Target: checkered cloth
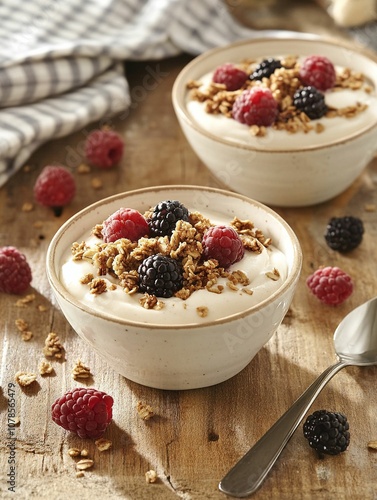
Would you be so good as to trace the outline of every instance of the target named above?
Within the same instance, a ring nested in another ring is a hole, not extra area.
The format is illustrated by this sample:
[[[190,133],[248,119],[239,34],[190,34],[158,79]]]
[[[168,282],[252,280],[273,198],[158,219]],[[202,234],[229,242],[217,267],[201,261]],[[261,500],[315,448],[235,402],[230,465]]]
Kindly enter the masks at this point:
[[[130,95],[122,63],[126,60],[154,60],[176,55],[183,51],[196,55],[207,49],[239,39],[252,36],[252,31],[242,27],[234,20],[225,4],[218,0],[42,0],[25,1],[2,0],[0,4],[0,187],[19,168],[25,163],[35,149],[50,139],[64,136],[82,128],[87,124],[121,112],[130,106]]]

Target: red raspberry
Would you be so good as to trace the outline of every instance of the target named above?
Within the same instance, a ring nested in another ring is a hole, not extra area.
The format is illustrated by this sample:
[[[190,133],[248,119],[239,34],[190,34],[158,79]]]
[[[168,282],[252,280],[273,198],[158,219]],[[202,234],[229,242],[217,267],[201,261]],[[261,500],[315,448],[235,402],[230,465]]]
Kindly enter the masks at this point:
[[[39,175],[34,186],[34,194],[36,201],[42,205],[57,209],[57,215],[59,215],[60,209],[72,200],[76,192],[76,186],[74,177],[66,168],[59,166],[45,166]]]
[[[112,418],[112,414],[113,398],[105,393],[91,388],[75,388],[56,400],[53,404],[51,409],[52,413],[52,418],[54,422],[65,429],[75,433],[81,438],[87,438],[98,439],[103,435]]]
[[[119,163],[123,154],[124,142],[121,136],[114,131],[107,129],[93,130],[88,136],[85,143],[85,154],[89,162],[95,166],[104,169],[108,169]]]
[[[120,208],[103,222],[102,235],[104,242],[113,242],[121,238],[126,238],[132,241],[136,241],[140,238],[149,234],[149,225],[143,215],[136,210],[129,208]]]
[[[230,63],[226,63],[221,66],[217,67],[213,74],[212,81],[216,83],[225,84],[227,91],[232,91],[240,89],[244,84],[248,78],[248,76],[246,72],[238,68],[234,65]]]
[[[299,74],[300,79],[306,86],[313,86],[320,91],[324,91],[330,89],[335,85],[336,77],[336,72],[334,66],[330,60],[323,56],[317,56],[313,55],[305,58],[300,67]]]
[[[219,225],[219,226],[210,227],[203,236],[202,245],[203,243],[203,252],[206,259],[216,259],[218,262],[220,267],[226,268],[242,259],[245,251],[241,240],[237,232],[232,227]]]
[[[337,267],[323,267],[325,268],[320,268],[307,278],[306,282],[312,293],[318,297],[323,303],[330,305],[338,305],[345,301],[352,293],[353,289],[353,283],[351,277],[346,273]]]
[[[32,280],[32,275],[30,267],[25,256],[16,248],[12,246],[7,246],[3,247],[0,247],[0,292],[19,294],[23,293],[29,286]]]
[[[262,87],[256,86],[242,92],[236,99],[233,105],[232,111],[232,115],[234,119],[244,124],[250,125],[269,126],[276,120],[278,113],[278,104],[269,89]]]

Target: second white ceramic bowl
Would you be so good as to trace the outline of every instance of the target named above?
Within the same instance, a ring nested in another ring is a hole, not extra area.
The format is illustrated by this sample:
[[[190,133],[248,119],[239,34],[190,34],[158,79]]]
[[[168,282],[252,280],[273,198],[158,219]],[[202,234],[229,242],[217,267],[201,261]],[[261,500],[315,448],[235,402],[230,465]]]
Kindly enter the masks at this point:
[[[256,147],[221,137],[213,131],[206,130],[190,116],[186,106],[187,96],[187,83],[191,80],[199,80],[203,75],[212,71],[218,66],[227,62],[239,62],[248,58],[255,59],[289,54],[302,56],[317,55],[325,55],[336,65],[350,68],[367,76],[376,94],[377,82],[377,58],[368,52],[344,42],[323,39],[318,37],[304,38],[298,36],[286,38],[262,38],[243,41],[211,50],[197,57],[186,66],[178,76],[173,86],[172,99],[177,118],[188,141],[201,160],[222,183],[233,190],[269,205],[282,206],[302,206],[316,204],[330,199],[341,193],[353,183],[377,152],[377,112],[372,123],[352,134],[344,134],[337,140],[325,145],[308,145],[292,149],[270,150],[268,144]],[[300,142],[300,134],[296,134],[298,146]],[[230,118],[229,127],[233,126]]]

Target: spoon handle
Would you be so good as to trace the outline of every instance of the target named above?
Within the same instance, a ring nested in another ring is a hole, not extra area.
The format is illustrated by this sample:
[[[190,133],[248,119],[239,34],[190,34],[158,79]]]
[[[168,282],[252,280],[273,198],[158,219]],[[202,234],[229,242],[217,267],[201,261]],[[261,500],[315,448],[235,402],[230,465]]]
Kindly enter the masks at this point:
[[[306,390],[267,432],[239,461],[226,475],[219,484],[219,489],[224,493],[228,495],[240,498],[247,496],[256,491],[266,477],[294,432],[317,396],[322,389],[339,370],[348,365],[347,363],[340,361],[325,370]]]

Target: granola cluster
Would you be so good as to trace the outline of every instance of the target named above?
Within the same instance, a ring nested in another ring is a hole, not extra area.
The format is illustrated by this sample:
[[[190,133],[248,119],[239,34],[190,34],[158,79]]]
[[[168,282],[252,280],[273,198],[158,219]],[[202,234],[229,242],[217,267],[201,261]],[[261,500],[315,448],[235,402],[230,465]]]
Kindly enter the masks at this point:
[[[124,238],[108,243],[102,241],[90,247],[86,242],[74,242],[71,249],[74,261],[87,260],[96,268],[96,276],[90,273],[82,276],[80,282],[89,286],[90,292],[97,295],[117,286],[115,284],[109,285],[102,277],[108,274],[116,279],[118,284],[126,293],[131,294],[138,292],[138,267],[144,259],[154,254],[161,254],[179,260],[182,266],[184,283],[183,287],[175,293],[176,297],[186,300],[196,290],[205,289],[213,293],[219,294],[223,292],[225,286],[218,283],[219,278],[226,278],[226,286],[233,290],[240,290],[251,295],[252,291],[248,286],[250,282],[247,276],[239,271],[229,271],[220,266],[215,259],[204,260],[202,241],[204,234],[213,224],[199,212],[190,212],[190,221],[179,220],[171,236],[149,237],[142,237],[136,243]],[[250,220],[242,220],[235,217],[230,224],[239,235],[245,250],[258,253],[271,245],[271,239],[266,237]],[[163,309],[164,303],[155,296],[145,293],[140,298],[141,307],[148,309]],[[97,224],[91,232],[97,237],[101,237],[102,224]],[[197,312],[200,317],[205,317],[208,312],[207,308],[198,308]],[[150,210],[143,215],[147,218]]]
[[[201,81],[192,80],[187,83],[187,87],[190,91],[190,98],[204,103],[206,112],[210,114],[222,114],[232,119],[232,108],[235,100],[246,89],[259,85],[269,88],[278,104],[279,113],[276,121],[272,124],[272,128],[279,130],[285,130],[290,133],[296,133],[300,131],[307,133],[311,131],[318,133],[324,132],[325,126],[317,120],[313,122],[303,111],[296,108],[293,104],[293,95],[302,85],[299,76],[299,63],[298,56],[290,55],[281,60],[282,67],[275,70],[269,78],[264,77],[261,81],[249,80],[239,89],[234,91],[226,91],[226,85],[212,82],[207,86],[203,86]],[[369,94],[372,90],[363,74],[354,72],[347,67],[337,72],[335,85],[331,90],[335,92],[347,88],[353,90],[362,89]],[[330,118],[341,116],[345,118],[350,118],[364,111],[367,106],[357,102],[355,105],[342,108],[333,108],[329,107],[325,117]],[[250,76],[255,68],[260,61],[249,59],[237,65]],[[266,136],[266,126],[251,125],[250,132],[253,136]]]

